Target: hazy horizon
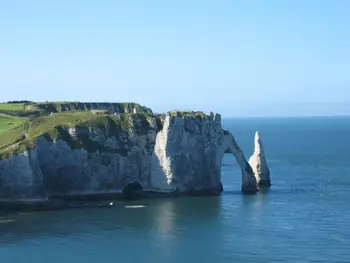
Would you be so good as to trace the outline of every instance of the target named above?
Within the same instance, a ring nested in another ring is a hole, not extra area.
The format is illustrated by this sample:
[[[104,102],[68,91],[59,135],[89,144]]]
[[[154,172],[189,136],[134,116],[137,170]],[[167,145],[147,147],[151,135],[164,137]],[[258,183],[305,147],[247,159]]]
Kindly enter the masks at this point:
[[[350,108],[350,2],[345,0],[280,1],[276,0],[218,1],[171,1],[121,1],[103,0],[99,1],[65,0],[58,2],[16,0],[2,3],[0,11],[0,36],[2,40],[0,44],[0,85],[1,101],[18,100],[47,101],[81,101],[136,102],[149,107],[156,112],[172,110],[194,110],[219,112],[226,117],[265,117],[350,116]]]

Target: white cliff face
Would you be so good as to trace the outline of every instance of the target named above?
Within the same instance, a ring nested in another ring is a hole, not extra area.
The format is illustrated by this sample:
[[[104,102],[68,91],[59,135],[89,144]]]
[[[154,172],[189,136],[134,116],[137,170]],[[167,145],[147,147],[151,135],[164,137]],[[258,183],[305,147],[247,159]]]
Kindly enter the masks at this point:
[[[253,155],[249,158],[249,163],[253,170],[258,184],[260,186],[270,186],[271,184],[270,175],[270,171],[267,164],[266,160],[263,146],[261,141],[259,132],[257,131],[255,135],[254,144],[255,146]]]
[[[31,151],[22,153],[7,160],[0,161],[0,200],[9,203],[39,201],[47,201],[47,192],[43,184],[43,176],[38,162],[37,153],[35,149]]]
[[[170,124],[169,117],[170,116],[166,116],[166,118],[163,124],[163,128],[156,136],[155,143],[155,147],[151,159],[152,171],[152,175],[150,185],[150,187],[156,190],[161,189],[164,191],[176,191],[176,186],[171,185],[172,179],[171,163],[171,159],[166,154],[168,138],[168,132]]]
[[[0,160],[0,201],[5,201],[9,199],[25,200],[47,200],[47,197],[115,193],[119,193],[130,183],[137,182],[146,190],[156,192],[179,192],[185,193],[202,192],[208,194],[218,194],[222,191],[221,178],[221,167],[223,155],[227,153],[233,154],[242,170],[242,193],[257,193],[257,184],[253,171],[244,156],[231,133],[222,129],[220,114],[205,116],[173,116],[168,113],[164,117],[161,130],[155,118],[150,117],[146,129],[138,118],[132,120],[130,130],[126,130],[76,127],[63,131],[70,138],[50,140],[43,136],[37,139],[35,149],[6,160]],[[85,138],[84,142],[88,142],[82,148],[73,143],[76,138]]]
[[[162,130],[157,134],[155,148],[152,158],[154,167],[159,167],[152,171],[152,186],[173,190],[177,190],[181,192],[210,191],[218,194],[221,190],[221,182],[220,178],[221,164],[218,160],[217,156],[219,152],[223,152],[220,145],[223,137],[223,132],[220,121],[214,119],[206,118],[201,119],[196,117],[171,116],[167,114],[164,121]]]
[[[72,148],[66,141],[61,140],[53,141],[49,141],[43,137],[39,138],[36,142],[40,166],[45,178],[45,185],[48,191],[52,195],[82,195],[93,194],[120,193],[123,188],[130,183],[137,181],[143,186],[149,185],[151,176],[150,157],[156,133],[155,129],[150,127],[147,133],[138,134],[123,132],[119,133],[117,137],[113,135],[107,134],[110,132],[99,129],[89,130],[76,128],[74,133],[78,136],[87,133],[91,142],[97,145],[100,150],[94,151],[90,151],[84,148],[76,149]]]

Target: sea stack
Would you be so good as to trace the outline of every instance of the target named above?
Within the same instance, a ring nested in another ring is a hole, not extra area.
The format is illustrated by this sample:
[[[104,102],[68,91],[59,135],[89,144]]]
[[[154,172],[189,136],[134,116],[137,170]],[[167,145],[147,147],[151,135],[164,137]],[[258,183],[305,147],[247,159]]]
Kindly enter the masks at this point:
[[[258,131],[256,131],[255,136],[254,142],[255,146],[253,155],[249,158],[249,163],[252,168],[257,181],[258,186],[262,187],[265,186],[271,186],[270,171],[267,164],[266,160],[263,146],[261,140],[260,135]]]

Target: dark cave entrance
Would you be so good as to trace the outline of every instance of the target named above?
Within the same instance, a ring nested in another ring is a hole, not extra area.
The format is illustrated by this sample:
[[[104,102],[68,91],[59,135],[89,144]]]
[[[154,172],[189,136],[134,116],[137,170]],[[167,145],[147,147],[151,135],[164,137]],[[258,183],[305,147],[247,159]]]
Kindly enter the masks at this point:
[[[122,191],[123,199],[126,200],[137,200],[141,198],[142,197],[143,189],[142,185],[139,182],[135,181],[133,182],[128,184],[124,187]]]

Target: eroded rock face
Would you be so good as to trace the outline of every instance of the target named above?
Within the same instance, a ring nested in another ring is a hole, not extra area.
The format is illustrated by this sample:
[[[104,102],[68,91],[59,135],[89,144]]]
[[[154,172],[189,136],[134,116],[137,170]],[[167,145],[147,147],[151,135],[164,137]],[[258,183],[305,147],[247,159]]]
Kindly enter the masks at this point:
[[[222,155],[224,151],[222,146],[224,133],[221,126],[221,122],[214,117],[201,119],[196,117],[187,117],[177,116],[171,117],[168,113],[164,121],[163,128],[157,135],[152,161],[154,168],[152,172],[151,185],[153,187],[172,190],[177,190],[181,192],[185,192],[206,191],[210,190],[214,193],[220,193],[220,185],[221,159],[217,157]]]
[[[255,135],[254,144],[255,146],[253,155],[249,158],[249,163],[253,170],[258,184],[260,186],[271,186],[270,171],[266,161],[263,145],[261,141],[260,135],[258,131],[257,131]]]
[[[27,203],[39,201],[47,201],[48,195],[43,182],[43,175],[40,168],[36,149],[29,152],[22,153],[7,160],[0,161],[0,200],[4,202],[18,202]]]
[[[130,130],[126,130],[77,127],[62,131],[70,138],[50,140],[43,135],[37,139],[35,149],[6,160],[0,160],[0,201],[13,200],[46,200],[50,197],[114,193],[121,193],[129,184],[137,182],[146,191],[172,193],[172,192],[187,193],[202,192],[208,194],[218,194],[222,192],[221,175],[222,158],[225,153],[231,153],[236,159],[242,170],[242,193],[257,193],[257,182],[253,171],[244,156],[231,133],[223,129],[221,125],[221,116],[217,114],[208,116],[192,116],[172,115],[168,113],[162,119],[162,128],[157,123],[157,119],[153,117],[148,119],[148,125],[141,127],[138,118],[132,121]],[[86,143],[84,147],[77,147],[72,142],[76,138],[83,138]]]

